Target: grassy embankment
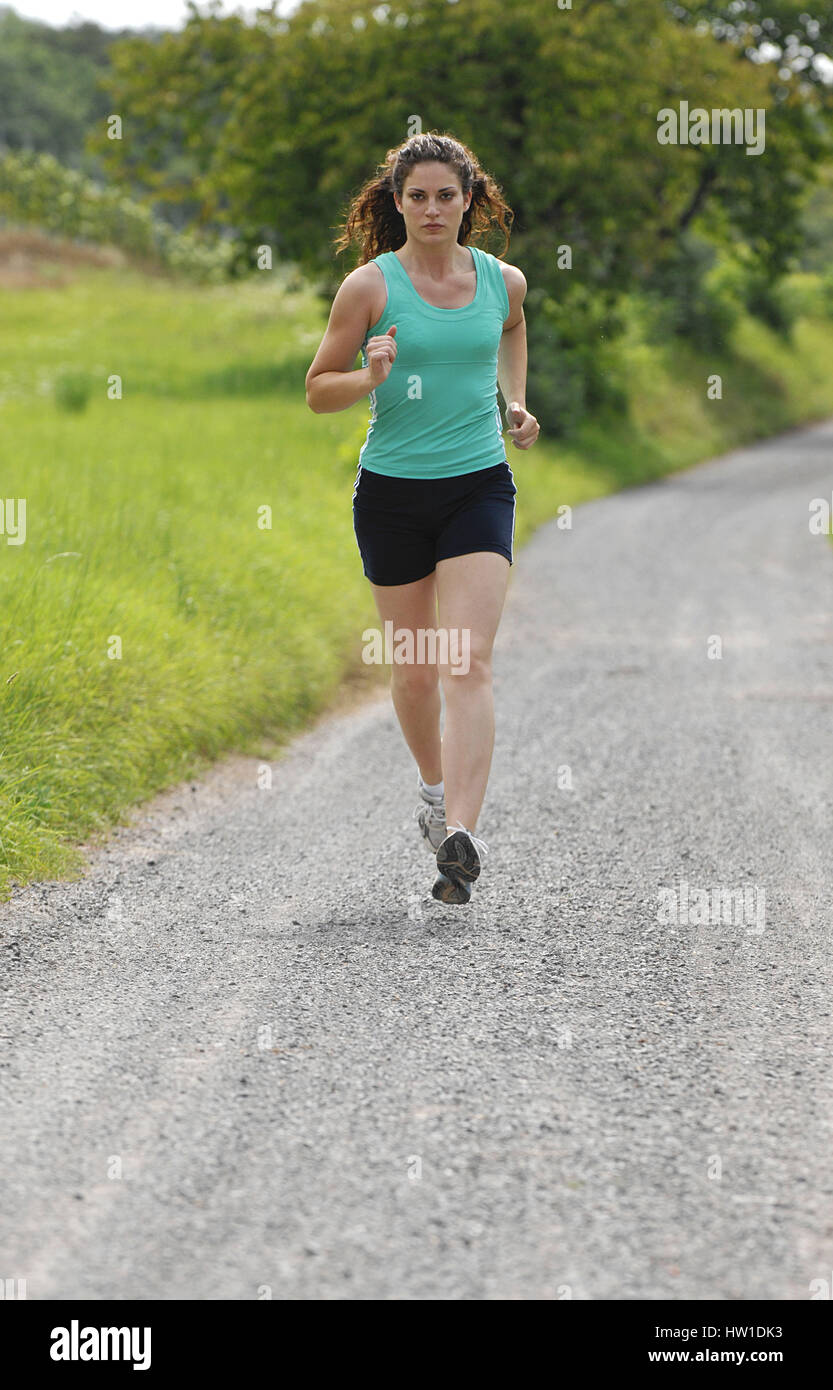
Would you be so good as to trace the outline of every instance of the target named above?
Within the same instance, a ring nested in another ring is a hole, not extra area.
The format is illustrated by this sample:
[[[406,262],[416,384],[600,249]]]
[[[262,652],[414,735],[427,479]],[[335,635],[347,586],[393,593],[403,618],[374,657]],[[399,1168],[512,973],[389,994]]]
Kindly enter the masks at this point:
[[[305,405],[302,381],[326,321],[318,300],[280,273],[231,287],[196,288],[119,269],[83,267],[67,285],[7,290],[0,330],[1,497],[27,499],[26,541],[17,547],[0,535],[0,699],[0,900],[14,883],[77,875],[84,863],[75,845],[103,833],[133,805],[231,750],[274,759],[282,743],[328,704],[346,678],[385,681],[388,672],[361,666],[361,631],[376,618],[352,533],[351,496],[367,404],[336,415],[314,416]],[[833,413],[833,324],[807,317],[798,324],[793,348],[750,319],[740,323],[730,360],[702,359],[680,345],[650,349],[632,337],[625,343],[633,400],[628,424],[589,424],[569,449],[549,442],[509,454],[518,485],[517,546],[564,502],[571,504],[693,464],[751,439]],[[87,372],[96,384],[88,408],[75,414],[55,406],[54,381],[67,369]],[[724,400],[707,401],[704,380],[716,370],[724,376]],[[107,378],[122,376],[123,400],[107,399]],[[258,524],[263,508],[271,508],[271,529]]]

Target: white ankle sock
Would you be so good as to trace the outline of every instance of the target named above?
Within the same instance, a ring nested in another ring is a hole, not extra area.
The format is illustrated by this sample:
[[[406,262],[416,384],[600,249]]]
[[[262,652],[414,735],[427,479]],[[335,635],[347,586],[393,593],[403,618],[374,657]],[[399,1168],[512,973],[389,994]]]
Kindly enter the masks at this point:
[[[427,795],[435,799],[441,799],[444,795],[444,783],[442,779],[439,783],[434,785],[425,783],[420,774],[419,775],[420,785]]]

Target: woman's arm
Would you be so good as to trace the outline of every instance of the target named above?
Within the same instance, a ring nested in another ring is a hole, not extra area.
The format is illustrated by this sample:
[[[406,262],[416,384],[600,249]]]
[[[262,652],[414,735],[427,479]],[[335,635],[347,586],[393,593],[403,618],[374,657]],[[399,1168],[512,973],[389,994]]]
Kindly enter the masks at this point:
[[[523,303],[528,285],[519,268],[501,263],[501,267],[509,297],[510,311],[505,323],[498,353],[498,382],[505,402],[508,433],[516,447],[525,449],[536,441],[539,431],[538,421],[526,410],[527,344]]]
[[[354,364],[370,321],[372,288],[366,272],[368,267],[359,267],[347,275],[337,291],[331,309],[328,325],[321,343],[307,374],[305,385],[307,403],[315,413],[331,413],[346,409],[368,394],[378,382],[380,368],[371,366],[355,368]],[[395,345],[391,352],[395,357]]]

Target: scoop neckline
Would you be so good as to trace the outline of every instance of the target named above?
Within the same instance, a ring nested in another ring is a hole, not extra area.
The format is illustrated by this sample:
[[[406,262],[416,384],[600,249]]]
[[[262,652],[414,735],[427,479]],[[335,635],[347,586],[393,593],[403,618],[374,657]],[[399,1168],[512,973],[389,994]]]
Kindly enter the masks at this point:
[[[471,252],[476,278],[476,290],[473,298],[468,304],[455,308],[446,308],[434,305],[423,298],[416,289],[410,276],[394,250],[390,254],[395,259],[412,293],[424,309],[441,316],[456,315],[468,313],[477,305],[481,298],[483,285],[482,264],[478,259],[477,248],[469,246]]]

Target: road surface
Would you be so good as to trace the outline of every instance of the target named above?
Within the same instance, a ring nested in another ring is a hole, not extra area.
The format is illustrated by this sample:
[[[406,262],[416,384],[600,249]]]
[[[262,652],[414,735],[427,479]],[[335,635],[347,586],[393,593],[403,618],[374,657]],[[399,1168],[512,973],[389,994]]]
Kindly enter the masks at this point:
[[[273,763],[270,789],[256,760],[237,758],[157,799],[95,855],[83,881],[20,889],[0,911],[3,1093],[1,1275],[25,1280],[28,1299],[809,1299],[813,1280],[833,1278],[833,941],[833,546],[809,531],[810,500],[833,493],[833,420],[576,509],[569,529],[548,523],[517,556],[495,654],[497,751],[478,831],[490,849],[470,906],[443,906],[430,897],[434,867],[413,820],[415,773],[386,692],[316,725]]]

